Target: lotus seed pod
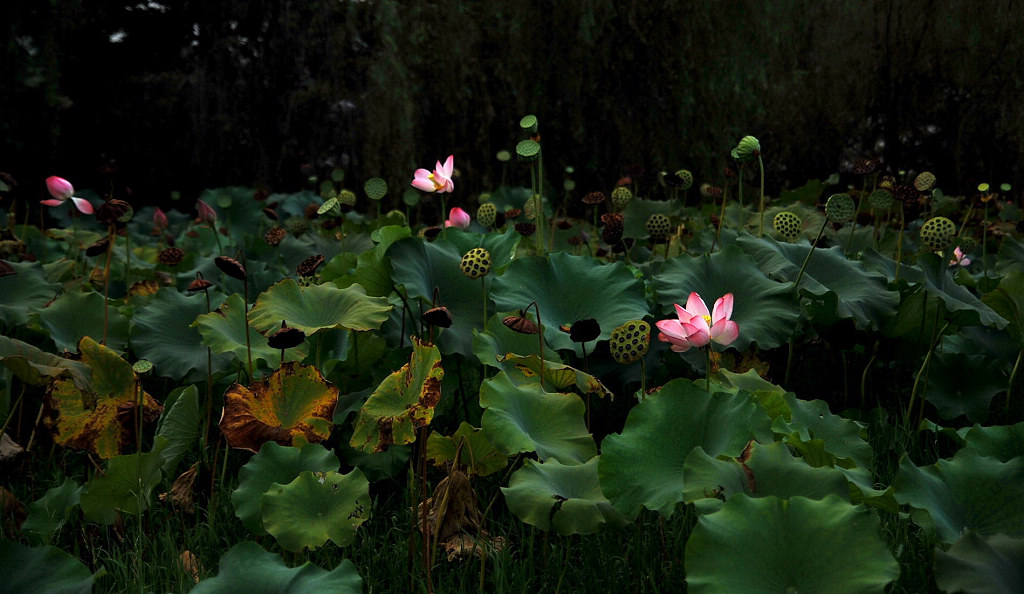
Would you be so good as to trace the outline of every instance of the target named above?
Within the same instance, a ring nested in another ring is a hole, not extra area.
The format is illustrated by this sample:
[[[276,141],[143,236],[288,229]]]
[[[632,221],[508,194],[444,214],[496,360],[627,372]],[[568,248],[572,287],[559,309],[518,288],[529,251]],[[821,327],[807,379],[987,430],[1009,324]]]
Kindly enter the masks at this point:
[[[342,205],[350,207],[354,206],[356,203],[357,197],[355,193],[350,190],[344,189],[338,194],[338,200]]]
[[[595,191],[587,194],[582,197],[581,200],[584,204],[588,204],[593,205],[599,204],[605,201],[606,197],[604,193],[599,191]]]
[[[511,153],[506,150],[501,150],[496,153],[496,158],[501,162],[508,162],[511,158]]]
[[[799,216],[791,212],[784,211],[776,214],[773,220],[774,227],[778,233],[788,240],[792,241],[798,238],[802,229],[802,222]]]
[[[687,190],[693,186],[694,180],[693,174],[689,170],[683,169],[678,170],[674,173],[682,182],[679,187],[684,190]]]
[[[854,218],[856,206],[852,198],[847,194],[834,194],[828,200],[825,208],[826,216],[831,222],[843,224],[850,221]]]
[[[524,163],[531,163],[537,160],[539,154],[541,149],[540,144],[531,139],[527,139],[518,143],[515,150],[517,154]]]
[[[934,187],[936,180],[935,174],[926,171],[921,173],[915,178],[914,187],[921,192],[927,192]]]
[[[649,351],[651,326],[646,322],[641,320],[635,320],[627,322],[613,330],[609,342],[609,348],[613,358],[618,363],[626,364],[638,361]]]
[[[629,188],[625,186],[618,186],[611,192],[611,201],[616,209],[622,209],[630,202],[633,197],[633,195]]]
[[[482,204],[491,202],[492,198],[491,193],[484,192],[478,195],[478,203]]]
[[[486,249],[478,247],[470,250],[462,257],[460,264],[460,268],[463,274],[472,279],[476,279],[488,274],[491,268],[491,258],[490,254]]]
[[[158,257],[159,262],[164,265],[170,267],[175,267],[183,261],[185,255],[183,251],[176,247],[169,247],[159,252]]]
[[[294,217],[285,222],[285,226],[288,232],[292,235],[297,237],[300,236],[309,230],[309,224],[305,218]]]
[[[974,253],[978,247],[978,242],[974,238],[967,236],[956,238],[955,242],[960,248],[962,253],[966,255]]]
[[[110,244],[110,236],[104,236],[86,248],[85,252],[87,256],[92,257],[102,254],[104,254],[108,251]],[[159,259],[163,253],[162,251],[158,256]]]
[[[656,242],[662,242],[667,238],[671,230],[671,223],[669,217],[660,213],[655,213],[649,217],[645,225],[646,230],[651,239]]]
[[[226,275],[237,280],[245,281],[246,276],[246,268],[239,262],[232,258],[224,256],[217,256],[215,259],[215,265]]]
[[[287,235],[287,231],[281,227],[274,227],[267,231],[265,235],[265,241],[269,247],[277,247]]]
[[[141,376],[145,376],[151,373],[154,368],[154,364],[150,361],[145,359],[141,359],[132,364],[132,369],[135,374]]]
[[[434,307],[424,312],[421,317],[424,322],[432,326],[444,328],[448,328],[452,326],[453,320],[451,313],[446,307],[442,306]]]
[[[282,324],[280,328],[267,337],[267,343],[270,348],[280,350],[289,348],[293,348],[300,345],[305,341],[306,335],[302,330],[287,326],[283,319]]]
[[[732,149],[731,156],[738,161],[743,162],[749,161],[760,155],[761,148],[757,138],[748,135],[743,137],[735,148]]]
[[[367,180],[364,184],[364,191],[369,198],[373,200],[381,200],[387,193],[387,184],[385,180],[375,177]]]
[[[298,265],[296,272],[300,277],[310,277],[314,275],[318,267],[324,263],[325,259],[323,255],[319,254],[307,258]]]
[[[917,201],[920,196],[920,192],[914,187],[909,185],[902,184],[892,187],[893,197],[901,202],[909,204]]]
[[[872,192],[868,197],[869,202],[873,208],[880,210],[887,210],[891,207],[893,200],[893,194],[888,190],[880,188]]]
[[[525,236],[529,236],[533,235],[536,231],[536,226],[534,223],[526,222],[519,222],[514,224],[514,228],[520,235]]]
[[[602,237],[605,242],[610,245],[614,245],[620,242],[623,234],[623,216],[618,213],[608,213],[601,216],[601,220],[604,225],[602,232]]]
[[[719,187],[713,186],[707,183],[703,183],[700,187],[699,191],[703,197],[711,199],[717,199],[723,195],[723,189]]]
[[[480,205],[477,214],[477,220],[479,224],[485,227],[490,227],[494,224],[497,214],[497,207],[492,203],[487,202]]]
[[[317,209],[317,215],[326,215],[333,217],[339,216],[341,214],[339,198],[336,194],[334,194],[326,199],[324,203]]]
[[[943,217],[935,217],[925,222],[920,231],[920,235],[922,242],[929,251],[940,251],[948,248],[953,241],[956,229],[954,224],[950,219]]]
[[[541,205],[541,196],[538,194],[533,194],[531,198],[525,201],[523,209],[523,213],[527,220],[535,220],[540,209]]]

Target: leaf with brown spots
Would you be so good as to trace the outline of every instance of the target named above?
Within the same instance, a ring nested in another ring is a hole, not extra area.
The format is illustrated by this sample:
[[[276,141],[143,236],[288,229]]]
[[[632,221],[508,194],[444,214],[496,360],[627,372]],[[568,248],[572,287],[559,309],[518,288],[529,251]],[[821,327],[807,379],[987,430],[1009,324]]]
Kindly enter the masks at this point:
[[[351,447],[370,453],[385,451],[392,444],[409,444],[416,440],[416,428],[429,426],[441,394],[441,381],[444,373],[438,348],[431,344],[414,338],[410,362],[383,380],[359,411],[350,443]]]
[[[328,438],[333,428],[332,418],[338,399],[338,389],[326,380],[315,367],[302,365],[296,362],[288,362],[272,373],[267,381],[257,382],[248,387],[236,383],[229,387],[225,395],[225,405],[219,425],[231,447],[257,452],[266,441],[274,441],[282,445],[291,445],[294,437],[301,434],[309,443],[317,443]]]
[[[82,362],[92,370],[91,391],[82,391],[72,378],[58,378],[50,386],[46,400],[49,412],[45,422],[51,430],[55,442],[59,445],[93,451],[102,458],[110,459],[136,443],[135,425],[137,401],[140,396],[143,401],[142,418],[143,423],[155,422],[159,417],[163,407],[147,393],[136,394],[136,375],[128,363],[111,350],[88,337],[79,340],[78,348],[82,356]]]

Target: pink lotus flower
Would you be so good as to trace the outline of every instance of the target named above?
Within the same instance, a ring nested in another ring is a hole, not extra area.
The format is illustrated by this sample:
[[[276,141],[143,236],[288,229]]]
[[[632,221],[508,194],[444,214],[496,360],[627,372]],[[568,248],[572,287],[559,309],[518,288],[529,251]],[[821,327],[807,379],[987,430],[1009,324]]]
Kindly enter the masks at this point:
[[[459,207],[455,207],[450,210],[449,217],[445,222],[445,227],[456,227],[462,229],[468,228],[471,222],[471,216],[465,211]]]
[[[965,255],[961,250],[961,249],[958,245],[954,250],[953,259],[950,259],[949,266],[960,266],[965,267],[971,264],[972,260]]]
[[[65,179],[55,176],[50,176],[45,180],[49,192],[54,198],[40,201],[42,204],[53,207],[62,205],[70,198],[75,207],[84,214],[93,214],[94,210],[92,204],[85,199],[73,196],[74,190],[72,184]]]
[[[167,228],[169,224],[168,218],[161,208],[157,208],[154,213],[153,218],[153,223],[156,228],[162,230]]]
[[[443,165],[438,161],[433,172],[423,169],[417,169],[414,173],[414,179],[411,185],[416,188],[425,192],[451,193],[454,189],[454,184],[451,178],[453,173],[453,155],[450,155]]]
[[[197,200],[197,206],[198,218],[201,223],[212,225],[217,222],[217,213],[212,207],[202,200]]]
[[[672,343],[671,350],[682,353],[693,347],[703,347],[713,341],[723,345],[729,345],[738,338],[739,328],[737,323],[730,320],[733,309],[733,293],[726,294],[715,302],[713,314],[709,312],[705,303],[695,291],[688,296],[686,309],[675,303],[678,319],[659,320],[656,325],[660,331],[659,340]]]

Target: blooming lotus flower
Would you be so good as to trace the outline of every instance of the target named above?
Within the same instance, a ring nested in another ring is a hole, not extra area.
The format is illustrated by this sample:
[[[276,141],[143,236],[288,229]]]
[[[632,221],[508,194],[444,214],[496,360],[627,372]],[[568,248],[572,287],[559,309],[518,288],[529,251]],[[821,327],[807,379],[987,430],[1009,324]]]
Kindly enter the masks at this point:
[[[49,192],[54,198],[40,201],[42,204],[53,207],[61,205],[70,198],[75,207],[84,214],[94,214],[93,206],[87,200],[73,196],[74,189],[71,183],[65,179],[55,176],[51,176],[46,179],[46,184]]]
[[[685,309],[675,303],[678,319],[659,320],[656,325],[660,331],[658,338],[662,341],[672,343],[671,350],[682,353],[693,347],[703,347],[713,341],[723,345],[730,345],[738,336],[739,328],[737,323],[730,320],[733,309],[733,294],[730,293],[716,300],[712,314],[696,291],[689,295]]]
[[[961,250],[961,249],[958,245],[954,250],[953,258],[949,261],[949,266],[960,266],[965,267],[971,264],[972,260],[965,255]]]
[[[427,192],[449,193],[454,190],[454,184],[451,179],[453,172],[453,155],[450,155],[443,165],[438,161],[433,172],[423,169],[417,169],[414,173],[414,179],[411,185],[420,190]]]
[[[471,216],[465,211],[459,207],[455,207],[450,210],[448,219],[445,222],[445,227],[456,227],[462,229],[468,228],[471,222]]]

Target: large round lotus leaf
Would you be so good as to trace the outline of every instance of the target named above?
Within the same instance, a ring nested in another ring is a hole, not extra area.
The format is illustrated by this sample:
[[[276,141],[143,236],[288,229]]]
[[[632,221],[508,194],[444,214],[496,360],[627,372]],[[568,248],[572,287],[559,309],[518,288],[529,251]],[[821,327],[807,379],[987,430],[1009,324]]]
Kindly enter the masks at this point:
[[[391,307],[385,298],[368,296],[360,285],[353,285],[341,290],[331,284],[301,287],[290,277],[277,283],[260,296],[249,314],[250,324],[262,331],[279,328],[282,320],[287,321],[288,325],[303,331],[308,336],[319,330],[329,328],[339,328],[362,331],[378,329],[388,317]]]
[[[234,546],[220,558],[218,576],[202,581],[191,590],[190,594],[235,594],[242,591],[248,594],[275,594],[284,592],[310,594],[363,594],[363,580],[350,560],[345,560],[330,572],[307,562],[296,568],[288,568],[280,556],[266,551],[259,545],[253,542],[242,542]]]
[[[518,315],[518,312],[498,312],[488,320],[486,332],[473,331],[473,351],[482,364],[499,369],[505,369],[507,364],[499,362],[499,358],[508,353],[520,353],[524,355],[539,355],[539,342],[538,335],[533,335],[516,332],[504,325],[503,320],[506,315]],[[546,351],[545,355],[550,358],[553,354]]]
[[[573,387],[583,394],[593,394],[602,398],[606,396],[613,397],[612,392],[594,376],[567,365],[545,359],[543,365],[544,388],[561,392]],[[538,355],[532,355],[524,356],[513,353],[506,353],[497,360],[504,365],[505,371],[515,376],[523,376],[527,378],[537,378],[541,375],[542,361]]]
[[[56,592],[63,594],[90,594],[93,590],[93,581],[94,577],[83,563],[57,547],[47,546],[36,548],[26,547],[8,539],[0,539],[0,592],[24,594],[50,594]]]
[[[200,294],[190,297],[176,291],[163,289],[146,303],[145,307],[138,309],[132,321],[132,349],[138,357],[154,362],[154,374],[186,382],[191,371],[195,370],[205,377],[208,363],[207,349],[202,344],[202,337],[197,329],[190,326],[198,315],[207,313],[206,298]],[[215,355],[212,360],[213,367],[210,371],[215,374],[230,366],[232,358],[225,355]]]
[[[603,491],[617,508],[631,518],[635,518],[643,506],[658,511],[665,516],[670,515],[677,503],[683,500],[685,461],[691,450],[699,446],[710,455],[738,456],[751,438],[770,442],[769,418],[745,390],[735,394],[716,393],[709,397],[703,387],[686,380],[679,379],[672,381],[631,409],[621,434],[610,434],[603,441],[599,469]]]
[[[435,465],[444,467],[454,462],[458,453],[458,467],[467,467],[467,474],[474,476],[485,476],[506,468],[508,461],[507,456],[496,449],[482,429],[473,427],[468,422],[462,422],[454,434],[448,437],[432,431],[427,442],[427,456]]]
[[[239,471],[239,484],[237,489],[232,492],[231,499],[235,514],[250,531],[258,535],[266,534],[261,520],[260,503],[263,495],[274,483],[289,484],[303,471],[321,472],[336,471],[340,468],[340,462],[334,453],[317,444],[306,443],[299,447],[283,446],[273,442],[266,442],[260,449]]]
[[[564,465],[555,460],[539,463],[533,460],[526,460],[522,466],[514,472],[507,487],[503,487],[502,491],[509,509],[524,522],[545,530],[552,529],[562,535],[597,533],[603,526],[620,527],[627,523],[626,518],[616,510],[602,493],[598,477],[598,458],[595,457],[583,464]]]
[[[777,496],[781,499],[799,496],[815,499],[822,499],[829,495],[835,495],[849,501],[849,488],[845,475],[833,468],[814,468],[801,459],[793,456],[786,445],[780,442],[763,445],[752,441],[746,457],[720,459],[711,457],[700,447],[694,448],[687,457],[684,466],[684,479],[683,500],[687,503],[695,503],[700,513],[710,513],[720,508],[723,501],[741,493],[751,497]]]
[[[59,351],[66,350],[76,352],[78,341],[85,336],[89,336],[98,341],[103,338],[104,316],[104,297],[97,292],[70,292],[62,295],[39,313],[40,322],[49,332]],[[114,307],[110,307],[108,313],[109,319],[106,346],[117,351],[123,351],[127,343],[128,333],[128,319]]]
[[[795,592],[813,592],[833,594],[883,592],[886,585],[900,576],[899,566],[879,536],[879,521],[876,513],[863,506],[854,506],[833,494],[819,501],[797,496],[787,500],[772,496],[754,499],[741,494],[728,499],[719,512],[701,516],[686,546],[685,561],[688,592],[767,594]]]
[[[165,440],[157,437],[153,451],[146,453],[123,455],[111,459],[104,474],[96,476],[86,484],[80,498],[81,507],[86,517],[93,521],[108,525],[114,524],[118,517],[117,510],[132,515],[137,515],[148,509],[152,490],[158,485],[162,478],[161,469],[165,460],[161,450],[167,445]]]
[[[937,586],[945,592],[963,592],[967,594],[1003,594],[1013,592],[1024,592],[1024,539],[1010,537],[1000,534],[984,537],[970,530],[946,551],[935,550],[935,577]]]
[[[997,274],[1001,276],[1007,276],[1013,271],[1024,272],[1024,242],[1018,241],[1008,235],[1003,237],[1003,240],[1000,245],[995,267]]]
[[[85,336],[78,345],[84,363],[92,369],[91,391],[81,391],[72,378],[55,379],[47,395],[47,403],[54,415],[46,419],[56,443],[63,446],[89,450],[106,459],[112,458],[127,447],[135,444],[135,411],[140,396],[143,401],[142,420],[156,421],[163,407],[147,393],[137,394],[136,377],[130,365],[111,350]]]
[[[287,362],[271,374],[267,381],[258,381],[247,387],[235,383],[226,391],[224,408],[219,425],[230,447],[257,451],[266,441],[275,441],[283,445],[289,445],[297,435],[302,435],[307,442],[318,442],[328,438],[333,428],[333,412],[338,400],[338,389],[324,379],[316,367],[293,362]]]
[[[8,331],[27,322],[29,310],[42,307],[56,295],[60,285],[47,282],[44,276],[42,266],[37,263],[12,263],[7,263],[15,270],[15,274],[0,276],[0,322]]]
[[[264,527],[285,550],[295,551],[318,548],[330,540],[337,546],[346,546],[353,541],[357,527],[368,519],[370,506],[369,483],[358,468],[343,475],[333,471],[319,472],[303,471],[289,484],[274,483],[261,498],[262,519]]]
[[[165,461],[164,466],[164,473],[171,477],[177,465],[190,449],[194,448],[199,443],[202,433],[200,426],[203,419],[203,414],[200,408],[198,390],[194,384],[172,391],[165,402],[170,402],[171,396],[177,396],[170,405],[166,406],[157,428],[157,436],[161,436],[167,440],[167,446],[163,451]]]
[[[27,384],[38,386],[48,385],[56,378],[70,378],[78,389],[91,392],[91,369],[82,362],[63,358],[19,340],[0,335],[0,360],[14,375]]]
[[[787,443],[800,451],[806,461],[813,466],[831,466],[835,464],[848,468],[855,466],[866,469],[872,469],[872,449],[865,439],[866,433],[862,424],[831,413],[826,402],[820,400],[806,401],[798,399],[795,395],[789,393],[783,396],[789,410],[787,414],[775,419],[772,426],[772,432],[784,435]]]
[[[718,385],[729,387],[734,391],[746,390],[753,394],[759,403],[773,421],[779,417],[791,418],[789,406],[785,400],[786,390],[760,377],[755,369],[750,369],[742,374],[737,374],[723,368],[720,372],[723,383]]]
[[[799,289],[819,298],[831,294],[835,303],[835,315],[841,318],[853,318],[859,328],[876,329],[888,318],[895,314],[899,298],[899,292],[887,290],[885,278],[881,274],[867,272],[859,262],[847,259],[841,247],[837,246],[828,249],[816,249],[808,262]],[[762,270],[770,277],[783,281],[794,282],[811,248],[810,243],[805,241],[797,243],[779,243],[769,237],[756,237],[744,235],[738,239],[738,245],[758,262]]]
[[[1005,462],[1019,456],[1024,456],[1024,421],[1011,426],[993,426],[985,427],[976,425],[968,430],[965,437],[966,447],[973,450],[982,456],[991,456]]]
[[[536,381],[517,385],[503,372],[481,383],[479,404],[485,408],[481,422],[484,432],[497,448],[508,455],[535,451],[541,460],[555,459],[564,464],[582,464],[597,455],[596,445],[584,422],[585,405],[578,395],[545,392]]]
[[[199,315],[190,326],[198,328],[204,344],[212,349],[214,353],[231,353],[237,361],[247,361],[248,356],[246,344],[245,316],[243,297],[234,293],[212,313]],[[281,351],[271,348],[267,343],[267,338],[250,323],[249,336],[253,361],[263,361],[272,369],[280,364]],[[308,341],[303,341],[300,345],[286,350],[285,360],[303,360],[308,352]],[[280,328],[280,319],[275,327],[267,331],[267,335]]]
[[[987,420],[991,401],[997,394],[1005,391],[1007,386],[1006,376],[1002,372],[1003,367],[1000,361],[984,354],[961,354],[935,353],[929,366],[927,387],[923,397],[938,409],[939,415],[942,419],[952,419],[962,415],[975,422],[982,422]]]
[[[730,346],[742,352],[755,342],[762,349],[774,348],[788,341],[799,318],[798,302],[794,298],[791,284],[781,284],[767,278],[752,259],[737,246],[731,245],[711,255],[674,257],[667,261],[655,279],[658,301],[665,315],[675,317],[674,304],[685,305],[689,294],[694,291],[700,294],[710,308],[719,297],[731,292],[734,296],[734,309],[731,319],[739,325],[739,336]]]
[[[50,544],[53,534],[65,524],[71,517],[72,513],[79,504],[83,487],[69,477],[65,477],[62,484],[47,490],[44,496],[28,505],[28,514],[21,528],[22,534],[33,544],[45,545]]]
[[[411,303],[418,298],[427,310],[432,302],[434,289],[439,288],[439,304],[447,307],[453,318],[452,326],[441,331],[435,340],[442,353],[467,355],[473,351],[473,330],[481,328],[483,321],[483,290],[480,280],[473,280],[462,274],[459,265],[464,254],[471,248],[482,247],[491,253],[493,266],[497,271],[513,254],[519,236],[515,233],[492,233],[481,236],[449,227],[447,240],[438,238],[433,242],[427,242],[419,238],[409,238],[396,243],[389,249],[395,285],[404,285]],[[489,287],[493,285],[492,275],[488,275],[484,281]],[[488,306],[489,313],[495,311],[492,306]],[[526,307],[527,302],[515,307]]]
[[[1009,330],[1018,340],[1024,342],[1024,272],[1015,270],[1010,272],[1001,280],[999,285],[996,289],[982,297],[982,301],[1010,323]]]
[[[911,505],[915,522],[935,533],[941,543],[955,543],[964,531],[973,530],[984,536],[1000,533],[1016,537],[1024,536],[1024,458],[1015,458],[1007,462],[981,456],[973,450],[965,448],[957,452],[952,460],[942,459],[932,466],[917,467],[904,456],[893,484],[895,497],[898,502]]]
[[[644,284],[635,277],[623,263],[602,264],[594,258],[572,255],[565,252],[555,252],[546,257],[533,257],[515,260],[501,277],[495,280],[492,296],[499,310],[513,310],[525,308],[534,300],[538,304],[546,342],[558,349],[574,350],[581,357],[583,352],[578,344],[572,342],[568,334],[558,331],[559,325],[570,325],[579,320],[595,318],[602,328],[598,340],[608,340],[615,328],[630,320],[638,320],[651,315],[644,296]]]
[[[358,255],[355,268],[350,270],[346,268],[340,262],[332,271],[324,270],[321,274],[322,282],[333,282],[337,287],[344,289],[356,284],[360,285],[369,296],[386,297],[393,291],[391,262],[389,258],[379,256],[375,250],[368,250]],[[349,254],[343,254],[331,260],[331,263],[338,262],[340,258]]]
[[[416,438],[416,429],[429,425],[441,396],[441,382],[444,372],[438,347],[413,337],[413,350],[409,362],[400,369],[386,377],[358,411],[350,446],[368,453],[385,451],[391,444],[411,444]]]

